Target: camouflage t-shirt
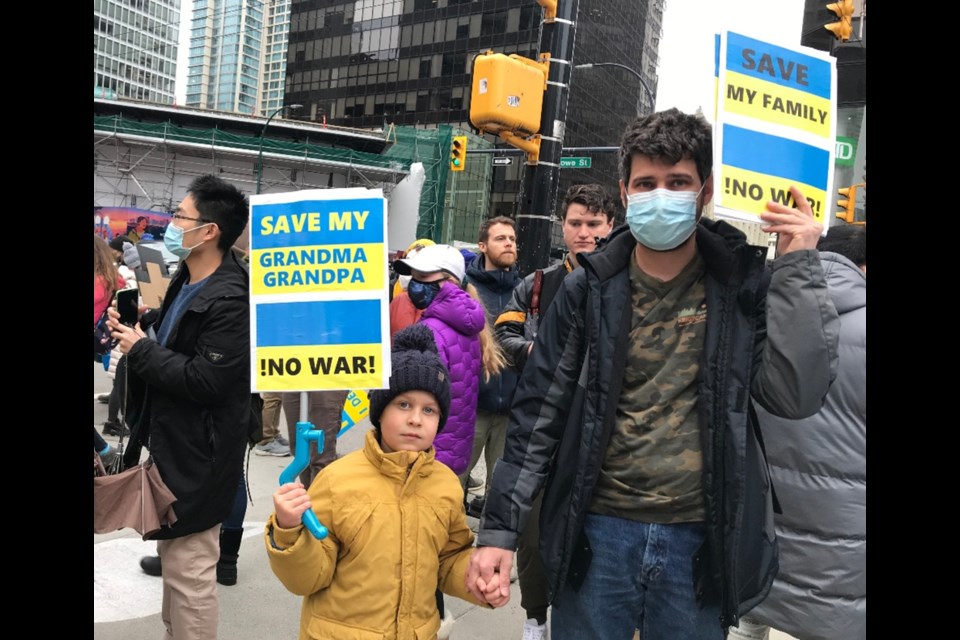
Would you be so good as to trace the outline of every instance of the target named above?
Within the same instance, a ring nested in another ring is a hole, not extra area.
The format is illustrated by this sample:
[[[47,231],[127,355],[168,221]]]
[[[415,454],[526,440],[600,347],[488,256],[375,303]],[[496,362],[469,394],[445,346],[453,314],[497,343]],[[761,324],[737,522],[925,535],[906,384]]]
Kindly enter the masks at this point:
[[[702,485],[702,457],[697,406],[697,379],[706,326],[705,268],[702,258],[698,255],[672,281],[662,282],[643,273],[632,258],[630,263],[633,315],[622,389],[617,406],[616,421],[594,493],[590,511],[595,513],[654,523],[700,522],[705,518]]]

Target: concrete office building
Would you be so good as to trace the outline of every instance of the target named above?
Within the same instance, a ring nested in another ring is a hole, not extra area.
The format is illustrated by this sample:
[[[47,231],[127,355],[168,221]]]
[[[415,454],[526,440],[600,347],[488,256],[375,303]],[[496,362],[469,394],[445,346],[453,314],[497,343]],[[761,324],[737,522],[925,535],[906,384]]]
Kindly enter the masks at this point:
[[[179,34],[180,0],[94,0],[94,97],[135,99],[171,105],[174,101],[176,66]]]

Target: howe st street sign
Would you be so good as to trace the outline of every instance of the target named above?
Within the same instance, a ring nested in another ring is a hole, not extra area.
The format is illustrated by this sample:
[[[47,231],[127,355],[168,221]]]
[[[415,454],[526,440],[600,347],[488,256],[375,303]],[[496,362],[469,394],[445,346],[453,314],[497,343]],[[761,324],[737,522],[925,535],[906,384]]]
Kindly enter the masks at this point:
[[[560,168],[568,168],[579,169],[590,168],[593,160],[589,157],[562,157],[560,163]]]

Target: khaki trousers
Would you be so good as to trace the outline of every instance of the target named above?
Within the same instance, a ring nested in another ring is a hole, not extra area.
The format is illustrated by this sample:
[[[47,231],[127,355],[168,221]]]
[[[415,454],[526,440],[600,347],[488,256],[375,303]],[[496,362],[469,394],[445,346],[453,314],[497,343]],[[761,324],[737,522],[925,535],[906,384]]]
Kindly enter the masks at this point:
[[[158,541],[157,547],[161,560],[163,588],[161,616],[165,629],[161,637],[164,640],[216,640],[217,636],[219,609],[216,575],[216,565],[219,558],[219,534],[221,526],[218,524],[208,530],[178,538]]]
[[[261,397],[263,401],[262,417],[263,427],[262,433],[263,437],[260,444],[266,445],[273,441],[279,433],[279,421],[280,417],[283,393],[279,392],[262,392]]]

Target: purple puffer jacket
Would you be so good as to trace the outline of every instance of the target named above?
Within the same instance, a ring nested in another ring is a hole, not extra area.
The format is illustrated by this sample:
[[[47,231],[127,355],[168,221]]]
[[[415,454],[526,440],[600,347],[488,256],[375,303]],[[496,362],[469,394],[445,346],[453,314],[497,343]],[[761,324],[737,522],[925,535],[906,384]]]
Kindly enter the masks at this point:
[[[480,334],[484,326],[485,316],[482,304],[452,282],[446,280],[432,302],[424,311],[420,321],[432,330],[441,359],[449,370],[451,386],[451,400],[448,419],[442,431],[436,436],[434,443],[436,459],[444,463],[459,476],[466,471],[472,452],[480,377],[482,368]]]

